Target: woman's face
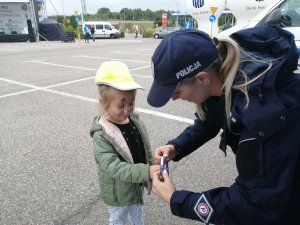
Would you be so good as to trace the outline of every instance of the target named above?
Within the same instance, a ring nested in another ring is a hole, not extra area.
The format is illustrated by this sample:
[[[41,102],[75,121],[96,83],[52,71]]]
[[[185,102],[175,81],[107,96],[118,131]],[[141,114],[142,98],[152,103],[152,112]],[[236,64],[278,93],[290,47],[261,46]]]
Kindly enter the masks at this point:
[[[195,81],[192,83],[179,83],[179,84],[174,93],[172,96],[172,100],[176,101],[174,100],[180,99],[195,103],[196,104],[200,104],[206,101],[206,99],[210,97],[212,94],[212,80],[209,74],[208,73],[204,73],[202,74],[197,74],[196,77]]]

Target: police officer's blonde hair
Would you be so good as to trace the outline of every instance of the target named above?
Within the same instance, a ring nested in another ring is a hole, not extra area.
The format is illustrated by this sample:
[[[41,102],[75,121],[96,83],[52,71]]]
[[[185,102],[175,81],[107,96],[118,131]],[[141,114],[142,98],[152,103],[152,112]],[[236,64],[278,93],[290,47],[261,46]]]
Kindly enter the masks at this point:
[[[249,100],[248,92],[247,88],[249,84],[257,79],[268,71],[271,67],[272,63],[270,62],[264,62],[269,65],[266,70],[259,74],[253,79],[249,80],[247,76],[243,71],[239,70],[240,58],[240,51],[248,55],[250,60],[257,61],[263,61],[255,58],[246,52],[240,49],[239,45],[232,39],[228,37],[223,37],[218,40],[216,47],[218,51],[218,58],[206,69],[203,71],[210,73],[215,73],[219,78],[223,84],[222,88],[225,99],[225,111],[228,125],[230,129],[230,115],[232,95],[232,90],[237,90],[241,91],[244,95],[246,100],[246,108],[248,106]],[[205,120],[205,114],[206,110],[205,107],[205,103],[197,105],[197,111],[198,115],[201,120]],[[244,82],[238,84],[234,84],[237,74],[241,75]],[[191,83],[195,81],[195,76],[184,80],[181,82],[187,83]]]

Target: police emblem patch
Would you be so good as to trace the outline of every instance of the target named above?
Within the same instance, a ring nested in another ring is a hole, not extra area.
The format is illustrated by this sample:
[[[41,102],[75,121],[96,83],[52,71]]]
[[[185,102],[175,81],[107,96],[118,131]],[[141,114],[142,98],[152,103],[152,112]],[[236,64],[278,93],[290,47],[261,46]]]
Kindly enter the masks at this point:
[[[209,221],[212,215],[214,210],[213,209],[210,205],[206,198],[204,194],[202,194],[195,205],[194,210],[197,216],[205,223],[209,223]]]
[[[209,214],[209,210],[208,206],[204,203],[202,203],[198,205],[197,208],[198,213],[203,216],[207,216]]]

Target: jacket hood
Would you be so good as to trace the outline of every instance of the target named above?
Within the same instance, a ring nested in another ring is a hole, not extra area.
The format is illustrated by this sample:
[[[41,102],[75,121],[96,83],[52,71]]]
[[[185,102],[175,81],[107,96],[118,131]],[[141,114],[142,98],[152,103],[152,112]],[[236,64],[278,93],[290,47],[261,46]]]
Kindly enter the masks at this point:
[[[93,134],[97,131],[102,131],[104,130],[102,126],[98,123],[99,117],[100,116],[96,116],[93,121],[92,123],[92,127],[90,131],[90,136],[93,137]]]
[[[289,32],[277,27],[257,27],[243,30],[236,33],[232,34],[232,38],[237,41],[242,48],[241,55],[240,69],[251,79],[263,73],[263,77],[262,75],[248,86],[248,92],[252,97],[245,111],[244,95],[241,93],[236,93],[231,113],[235,116],[242,113],[241,117],[242,122],[256,139],[262,141],[268,138],[276,132],[280,130],[283,125],[282,121],[277,118],[285,118],[289,114],[286,108],[278,97],[278,91],[282,89],[286,83],[293,82],[294,72],[296,70],[298,61],[298,54],[293,35]],[[243,82],[242,76],[238,76],[236,82]]]
[[[253,85],[264,82],[264,87],[273,87],[275,79],[278,81],[288,74],[292,74],[297,69],[298,61],[298,54],[294,39],[294,35],[286,30],[273,26],[268,26],[266,27],[258,27],[241,30],[231,35],[231,38],[238,42],[238,43],[243,50],[241,52],[241,59],[240,68],[246,73],[249,78],[252,78],[264,71],[268,68],[268,64],[265,62],[271,62],[272,66],[272,73],[268,73],[256,82],[253,83]],[[253,57],[260,60],[253,60]]]

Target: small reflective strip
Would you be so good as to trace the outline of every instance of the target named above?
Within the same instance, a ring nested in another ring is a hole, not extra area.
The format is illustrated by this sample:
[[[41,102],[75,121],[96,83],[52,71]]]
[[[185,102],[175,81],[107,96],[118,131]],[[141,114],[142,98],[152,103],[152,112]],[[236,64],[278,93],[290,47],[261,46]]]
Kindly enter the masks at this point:
[[[243,143],[243,142],[255,140],[257,138],[248,138],[250,139],[245,139],[239,142],[239,144]]]

